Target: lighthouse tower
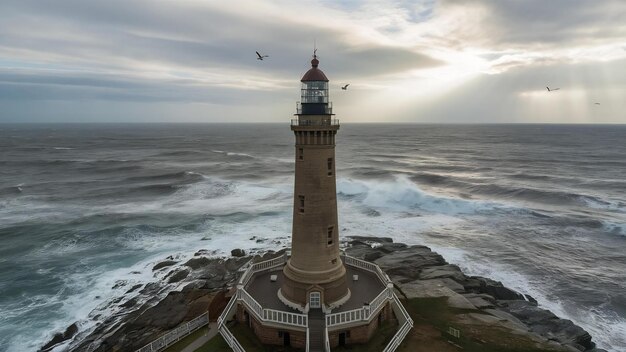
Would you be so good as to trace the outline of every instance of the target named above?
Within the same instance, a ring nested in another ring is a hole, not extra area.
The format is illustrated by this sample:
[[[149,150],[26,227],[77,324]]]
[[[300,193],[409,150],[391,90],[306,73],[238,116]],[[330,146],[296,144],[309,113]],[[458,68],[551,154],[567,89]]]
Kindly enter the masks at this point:
[[[283,269],[284,280],[278,294],[283,303],[299,310],[321,308],[333,308],[341,305],[351,297],[346,278],[346,269],[341,259],[339,250],[335,166],[335,139],[339,126],[338,120],[334,119],[328,92],[328,77],[318,68],[319,62],[315,53],[311,63],[312,67],[304,75],[301,80],[301,100],[297,105],[297,118],[292,120],[291,129],[295,135],[295,178],[291,257]]]
[[[241,274],[229,302],[217,321],[218,329],[224,340],[234,351],[243,351],[243,347],[229,330],[227,322],[234,316],[241,326],[252,331],[262,345],[287,346],[311,352],[328,351],[337,346],[368,343],[382,322],[389,321],[391,327],[397,321],[398,329],[384,351],[394,351],[411,329],[413,322],[398,300],[391,280],[376,264],[341,253],[339,247],[335,161],[335,138],[339,129],[339,123],[333,116],[329,95],[328,78],[318,67],[319,61],[314,53],[310,68],[301,79],[301,100],[297,105],[296,117],[291,122],[291,129],[295,135],[295,178],[291,253],[283,252],[268,259],[250,261]]]

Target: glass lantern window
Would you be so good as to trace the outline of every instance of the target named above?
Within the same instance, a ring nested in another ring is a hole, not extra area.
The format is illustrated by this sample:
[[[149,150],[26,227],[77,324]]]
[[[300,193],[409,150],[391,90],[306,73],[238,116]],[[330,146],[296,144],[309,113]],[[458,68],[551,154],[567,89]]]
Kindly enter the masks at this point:
[[[301,91],[301,103],[328,103],[328,82],[320,81],[309,81],[307,82],[302,82]]]

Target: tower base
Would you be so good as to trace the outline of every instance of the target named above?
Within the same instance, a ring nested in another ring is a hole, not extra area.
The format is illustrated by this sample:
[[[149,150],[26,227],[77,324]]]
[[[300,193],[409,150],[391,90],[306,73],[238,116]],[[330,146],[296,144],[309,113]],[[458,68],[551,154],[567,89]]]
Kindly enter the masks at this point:
[[[294,268],[289,261],[283,270],[284,276],[284,280],[281,288],[279,291],[279,297],[283,303],[295,309],[301,310],[296,307],[306,307],[308,303],[310,308],[315,308],[315,302],[311,302],[312,294],[319,293],[319,308],[336,308],[348,300],[351,294],[346,279],[346,269],[341,262],[332,271],[323,273],[299,270]]]

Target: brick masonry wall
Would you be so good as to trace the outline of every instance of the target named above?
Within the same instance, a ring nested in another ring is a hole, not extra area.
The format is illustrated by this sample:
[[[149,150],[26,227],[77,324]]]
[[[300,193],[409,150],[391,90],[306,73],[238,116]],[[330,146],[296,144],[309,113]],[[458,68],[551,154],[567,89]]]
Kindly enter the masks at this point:
[[[329,333],[329,342],[332,348],[339,346],[339,334],[349,332],[350,337],[346,337],[345,341],[346,345],[355,344],[362,344],[367,343],[379,327],[378,317],[376,317],[367,325],[353,327],[346,329],[331,331]],[[386,321],[395,319],[391,305],[388,303],[378,314],[382,316],[382,321]]]
[[[284,336],[280,336],[278,332],[289,333],[290,340],[290,344],[292,347],[305,349],[306,343],[306,332],[284,329],[278,329],[273,327],[263,326],[250,312],[249,317],[249,325],[262,344],[271,345],[283,346],[284,342]],[[237,312],[237,321],[242,324],[247,324],[246,319],[246,310],[242,305],[238,305]]]

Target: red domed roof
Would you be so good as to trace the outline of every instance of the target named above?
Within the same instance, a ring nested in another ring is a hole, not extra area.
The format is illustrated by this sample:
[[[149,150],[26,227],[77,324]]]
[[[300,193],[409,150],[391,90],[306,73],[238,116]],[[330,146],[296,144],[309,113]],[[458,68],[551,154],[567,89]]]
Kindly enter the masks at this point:
[[[319,60],[318,60],[315,55],[313,59],[311,62],[312,68],[305,73],[301,80],[301,82],[310,81],[323,81],[328,82],[329,80],[321,70],[317,68],[318,64],[319,64]]]

